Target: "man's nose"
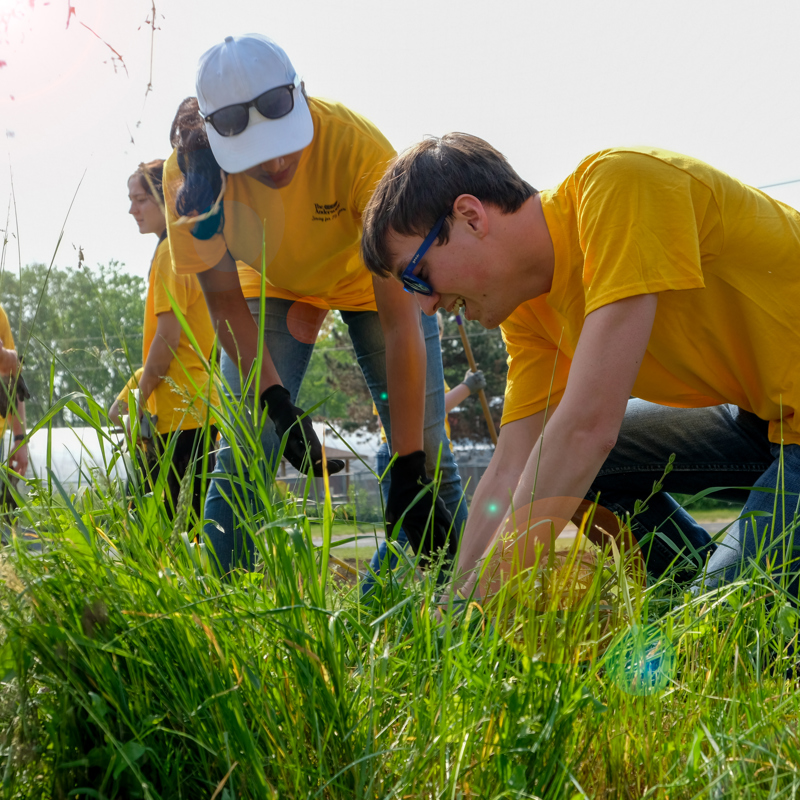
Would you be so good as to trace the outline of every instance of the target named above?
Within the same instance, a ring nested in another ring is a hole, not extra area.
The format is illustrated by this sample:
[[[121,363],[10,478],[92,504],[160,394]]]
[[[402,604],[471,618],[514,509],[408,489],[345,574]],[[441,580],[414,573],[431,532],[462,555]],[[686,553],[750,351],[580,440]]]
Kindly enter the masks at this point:
[[[430,295],[426,295],[416,292],[414,295],[422,311],[428,316],[432,316],[436,314],[437,306],[439,299],[439,295],[435,292]]]

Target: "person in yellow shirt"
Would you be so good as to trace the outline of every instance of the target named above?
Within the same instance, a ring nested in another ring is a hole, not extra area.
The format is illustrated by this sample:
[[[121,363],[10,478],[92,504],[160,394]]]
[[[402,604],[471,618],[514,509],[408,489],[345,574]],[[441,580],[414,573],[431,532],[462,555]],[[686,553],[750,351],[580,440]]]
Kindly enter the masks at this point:
[[[412,298],[399,287],[370,277],[359,256],[362,210],[395,150],[372,123],[339,103],[308,96],[298,74],[285,52],[267,36],[252,34],[227,38],[201,56],[197,74],[197,97],[183,101],[170,131],[175,150],[165,168],[169,244],[176,273],[198,275],[224,350],[220,371],[236,397],[258,354],[258,314],[263,301],[264,347],[255,394],[268,417],[262,430],[260,457],[272,465],[286,435],[285,456],[297,469],[322,475],[322,448],[308,418],[295,403],[321,322],[328,310],[338,310],[348,327],[357,357],[395,453],[386,518],[391,531],[405,512],[404,529],[417,550],[448,548],[451,553],[467,516],[460,480],[444,431],[443,375],[435,321],[422,317]],[[259,509],[230,475],[235,471],[227,442],[222,443],[206,507],[207,537],[225,571],[233,561],[250,563],[255,552],[251,538],[240,536],[238,518],[258,515]],[[429,485],[438,461],[441,479],[437,497],[431,490],[417,500],[421,485]],[[343,469],[343,461],[328,461],[329,473]]]
[[[142,234],[155,234],[159,241],[150,267],[143,328],[143,367],[140,376],[132,378],[108,413],[116,419],[127,410],[129,389],[139,387],[140,410],[147,407],[155,428],[154,442],[158,451],[174,448],[167,482],[171,504],[169,510],[171,515],[176,508],[182,479],[187,470],[194,469],[192,504],[197,517],[201,519],[202,457],[208,458],[208,470],[213,469],[213,451],[205,447],[204,422],[213,417],[211,410],[218,401],[205,364],[213,347],[214,333],[197,277],[190,275],[174,275],[166,235],[162,182],[163,160],[156,160],[140,166],[128,181],[131,214],[136,221]],[[176,309],[183,316],[200,349],[198,354],[177,317]],[[216,436],[216,428],[211,424],[207,441],[214,443]]]
[[[471,587],[487,546],[498,536],[514,535],[518,558],[529,565],[536,554],[532,543],[549,541],[550,519],[558,530],[594,497],[624,520],[651,492],[675,454],[662,488],[631,522],[651,572],[658,576],[676,561],[682,579],[690,579],[707,563],[707,586],[732,578],[754,558],[786,580],[796,597],[797,552],[788,533],[800,490],[800,314],[800,212],[696,159],[656,148],[614,148],[590,155],[554,189],[537,193],[488,142],[465,134],[451,134],[415,145],[393,163],[366,208],[362,254],[373,273],[405,282],[426,313],[463,307],[465,315],[489,328],[501,326],[510,358],[502,429],[494,457],[475,494],[458,566]],[[728,491],[728,497],[744,499],[744,515],[717,548],[704,529],[669,496],[669,491],[693,494],[713,486],[754,487],[752,491]],[[509,501],[513,502],[518,528],[512,526]],[[496,585],[485,580],[482,592]]]
[[[9,420],[11,424],[13,443],[10,449],[9,466],[12,470],[20,475],[24,476],[27,470],[29,458],[26,437],[26,419],[25,402],[15,398],[15,402],[9,406],[9,417],[0,417],[0,459],[4,459],[5,451],[4,443]],[[13,335],[8,318],[4,309],[0,306],[0,377],[6,380],[11,373],[16,374],[19,370],[19,364]]]

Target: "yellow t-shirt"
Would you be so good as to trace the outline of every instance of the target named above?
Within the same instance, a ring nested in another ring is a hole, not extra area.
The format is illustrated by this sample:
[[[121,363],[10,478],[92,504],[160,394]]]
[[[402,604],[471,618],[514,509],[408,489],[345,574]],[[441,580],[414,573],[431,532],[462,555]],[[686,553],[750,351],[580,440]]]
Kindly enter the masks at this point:
[[[449,416],[446,412],[445,417],[445,431],[448,439],[451,452],[454,452],[451,436],[451,429],[449,421]],[[380,440],[383,444],[387,442],[387,438],[385,430],[381,423],[380,430]],[[373,402],[373,416],[379,416],[379,412]],[[450,388],[445,380],[444,382],[444,390],[445,394],[450,391]]]
[[[309,105],[314,126],[314,140],[303,152],[292,182],[285,188],[274,190],[242,173],[228,175],[223,207],[225,220],[223,231],[204,242],[191,236],[191,225],[175,225],[175,196],[183,180],[174,152],[165,165],[164,182],[170,245],[175,271],[180,274],[196,274],[217,265],[227,249],[239,265],[240,279],[245,297],[259,297],[261,292],[262,245],[265,241],[266,296],[303,301],[318,307],[349,310],[376,310],[371,276],[359,257],[363,209],[395,150],[372,123],[340,104],[311,97]]]
[[[173,359],[165,376],[148,399],[148,410],[157,416],[156,430],[160,433],[198,428],[206,418],[207,400],[214,406],[219,405],[216,390],[212,385],[209,399],[209,377],[204,361],[210,354],[214,339],[214,333],[203,294],[195,275],[177,275],[173,272],[168,245],[165,239],[159,244],[151,267],[145,309],[143,333],[143,362],[145,364],[156,333],[158,314],[174,310],[170,297],[185,319],[195,338],[202,354],[197,353],[183,330]]]
[[[15,349],[15,345],[13,336],[8,318],[4,309],[0,306],[0,341],[5,349]],[[7,421],[5,417],[0,416],[0,437],[2,437],[7,429]]]
[[[659,293],[658,307],[651,336],[632,394],[662,405],[692,408],[731,402],[770,422],[769,440],[788,443],[800,443],[800,382],[797,378],[800,348],[800,212],[696,159],[653,148],[615,148],[591,155],[557,188],[542,193],[542,207],[556,255],[551,292],[521,305],[501,326],[510,358],[503,424],[537,413],[562,397],[585,316],[598,308],[630,296]]]

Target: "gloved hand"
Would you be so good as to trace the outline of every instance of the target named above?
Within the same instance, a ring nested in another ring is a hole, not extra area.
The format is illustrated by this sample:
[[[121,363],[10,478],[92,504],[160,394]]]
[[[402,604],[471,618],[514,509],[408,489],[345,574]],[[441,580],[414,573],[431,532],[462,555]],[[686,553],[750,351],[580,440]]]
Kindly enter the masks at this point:
[[[217,212],[210,216],[194,224],[191,231],[193,237],[197,239],[205,241],[211,238],[222,230],[224,226],[224,218],[223,203],[220,202]],[[204,213],[208,213],[212,207],[210,206]]]
[[[474,372],[468,369],[462,382],[467,386],[470,391],[470,394],[474,394],[478,391],[486,388],[486,381],[483,372],[479,370]]]
[[[294,467],[305,474],[311,472],[318,477],[323,476],[322,455],[322,446],[313,428],[311,420],[302,409],[292,404],[288,390],[280,384],[276,384],[263,391],[260,397],[261,409],[267,408],[268,415],[275,425],[277,435],[282,439],[285,433],[289,432],[284,451],[284,455]],[[344,467],[345,461],[337,459],[327,459],[327,469],[329,474],[339,473]]]
[[[386,509],[387,535],[392,539],[402,526],[416,555],[421,553],[425,560],[443,547],[452,558],[457,551],[457,539],[451,515],[441,498],[437,495],[434,501],[432,481],[428,478],[425,467],[425,451],[417,451],[407,455],[398,457],[391,466],[391,483]],[[415,502],[417,495],[427,486],[431,488]],[[434,514],[430,522],[431,510]]]

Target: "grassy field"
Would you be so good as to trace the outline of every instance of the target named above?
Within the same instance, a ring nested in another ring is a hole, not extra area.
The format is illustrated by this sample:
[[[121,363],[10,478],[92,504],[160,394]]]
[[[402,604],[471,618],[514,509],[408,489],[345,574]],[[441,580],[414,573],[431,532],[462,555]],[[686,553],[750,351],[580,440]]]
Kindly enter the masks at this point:
[[[0,773],[6,798],[404,798],[794,798],[800,791],[797,688],[791,670],[799,616],[782,587],[755,565],[719,592],[692,592],[666,578],[643,589],[632,578],[632,565],[613,552],[599,553],[586,565],[570,556],[510,582],[493,601],[437,609],[433,582],[405,561],[368,602],[360,602],[356,585],[333,575],[331,557],[346,554],[330,543],[360,530],[356,524],[335,522],[330,504],[312,525],[300,499],[278,497],[245,435],[234,442],[234,466],[239,484],[254,484],[256,499],[236,491],[241,524],[255,537],[260,559],[256,570],[219,577],[190,517],[186,492],[172,521],[159,499],[164,477],[150,495],[137,490],[129,501],[99,475],[93,491],[70,497],[57,485],[33,487],[16,522],[38,533],[41,539],[14,539],[0,559]]]

